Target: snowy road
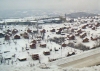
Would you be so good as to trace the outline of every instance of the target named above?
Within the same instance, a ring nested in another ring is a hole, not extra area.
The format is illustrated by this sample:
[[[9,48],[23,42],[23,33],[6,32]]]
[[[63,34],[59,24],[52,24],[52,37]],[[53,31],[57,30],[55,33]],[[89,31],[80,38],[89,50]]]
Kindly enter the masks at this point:
[[[84,67],[91,66],[95,65],[100,64],[100,53],[96,53],[98,54],[91,55],[87,57],[82,58],[74,61],[63,64],[59,65],[59,66],[63,68],[68,67],[74,67],[79,68]]]

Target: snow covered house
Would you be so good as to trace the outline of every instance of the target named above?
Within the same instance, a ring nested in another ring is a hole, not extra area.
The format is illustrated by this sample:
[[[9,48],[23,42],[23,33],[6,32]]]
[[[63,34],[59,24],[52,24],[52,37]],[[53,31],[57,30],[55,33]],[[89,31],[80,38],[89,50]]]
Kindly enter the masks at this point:
[[[5,40],[10,40],[10,35],[8,34],[5,35]]]
[[[62,30],[62,28],[58,28],[60,29],[56,29],[61,32]]]
[[[16,35],[15,34],[14,39],[20,39],[20,35]]]
[[[27,31],[28,33],[32,33],[32,29],[31,31],[28,27]]]
[[[42,33],[46,33],[46,31],[47,30],[43,29],[39,32]]]
[[[80,34],[80,38],[84,38],[87,34],[84,32]]]
[[[74,30],[75,29],[71,28],[71,32],[74,32]]]
[[[24,58],[18,58],[19,61],[26,61],[28,59]]]
[[[55,32],[55,29],[51,29],[50,32]]]
[[[27,35],[22,36],[26,39],[29,39],[29,36]]]
[[[95,26],[98,27],[100,26],[100,23],[95,23]]]
[[[27,32],[22,33],[20,34],[23,38],[28,39],[29,39],[29,36]]]
[[[35,34],[39,32],[38,31],[37,29],[33,29],[33,33]]]
[[[35,40],[31,41],[31,42],[36,44],[37,42],[38,41]]]
[[[45,48],[46,48],[46,43],[42,44],[44,43],[40,44],[40,47]]]
[[[79,28],[76,32],[80,34],[81,32],[82,34],[82,30],[80,29]]]
[[[75,55],[75,52],[68,52],[67,57],[74,55]]]
[[[86,26],[88,25],[84,25],[83,24],[82,29],[86,29]]]
[[[91,40],[94,41],[98,39],[96,36],[91,36]]]
[[[42,38],[42,36],[41,35],[37,35],[37,38]]]
[[[17,29],[13,29],[12,32],[12,34],[15,34],[19,31]]]
[[[5,52],[4,50],[3,57],[5,60],[9,60],[13,58],[11,57],[15,54],[7,50]]]
[[[89,40],[86,36],[85,39],[84,37],[82,42],[89,42]]]
[[[79,36],[79,33],[75,33],[75,36]]]
[[[39,54],[33,54],[32,57],[33,60],[39,60]]]
[[[46,55],[50,55],[50,51],[44,51],[43,54]]]
[[[88,27],[91,28],[92,28],[92,24],[89,24]]]
[[[75,36],[71,34],[69,36],[68,34],[68,39],[71,40],[75,40]]]
[[[12,31],[9,29],[7,29],[7,33],[10,32]]]
[[[61,34],[61,31],[57,31],[56,34]]]
[[[93,30],[97,29],[93,26],[92,29]]]
[[[62,47],[66,47],[68,45],[64,43],[63,42]]]
[[[31,49],[36,49],[36,44],[34,43],[33,42],[30,46]]]
[[[26,61],[27,60],[26,56],[22,55],[21,57],[21,54],[18,58],[19,61]]]

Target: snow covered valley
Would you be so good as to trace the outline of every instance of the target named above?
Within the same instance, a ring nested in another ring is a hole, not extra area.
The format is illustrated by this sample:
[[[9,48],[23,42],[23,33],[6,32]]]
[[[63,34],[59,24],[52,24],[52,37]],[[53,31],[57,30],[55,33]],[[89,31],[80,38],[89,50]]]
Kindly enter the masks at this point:
[[[91,65],[91,67],[86,67],[89,65],[83,66],[83,68],[78,67],[74,68],[73,69],[74,65],[73,63],[69,68],[67,65],[63,65],[63,64],[86,57],[100,53],[99,49],[100,43],[100,25],[99,20],[95,19],[78,19],[72,23],[68,22],[57,24],[54,23],[50,24],[29,25],[1,25],[0,36],[0,71],[12,71],[10,70],[17,71],[98,71],[100,70],[100,66],[95,66],[96,65],[95,63],[93,64],[94,66]],[[94,58],[95,56],[91,57],[89,57],[94,59],[90,61],[96,60]],[[87,23],[82,23],[80,22],[85,22],[83,21],[87,21]],[[81,63],[78,65],[81,66]],[[98,64],[100,61],[96,63]],[[98,56],[97,61],[99,57]],[[90,21],[93,20],[92,22]]]

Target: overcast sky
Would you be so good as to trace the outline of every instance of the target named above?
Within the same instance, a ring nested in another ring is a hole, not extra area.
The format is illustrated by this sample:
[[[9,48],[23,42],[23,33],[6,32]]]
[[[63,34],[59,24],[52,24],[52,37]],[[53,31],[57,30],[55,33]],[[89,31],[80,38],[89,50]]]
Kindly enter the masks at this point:
[[[74,10],[100,10],[100,0],[0,0],[0,9],[3,10],[19,9],[59,9]]]

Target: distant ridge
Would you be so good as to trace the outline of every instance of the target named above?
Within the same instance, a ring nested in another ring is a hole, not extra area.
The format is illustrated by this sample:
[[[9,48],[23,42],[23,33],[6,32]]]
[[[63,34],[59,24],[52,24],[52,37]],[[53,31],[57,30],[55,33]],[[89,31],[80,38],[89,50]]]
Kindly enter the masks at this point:
[[[98,14],[89,13],[83,12],[77,12],[75,13],[71,13],[66,15],[66,17],[73,18],[84,17],[88,17],[97,16]]]

